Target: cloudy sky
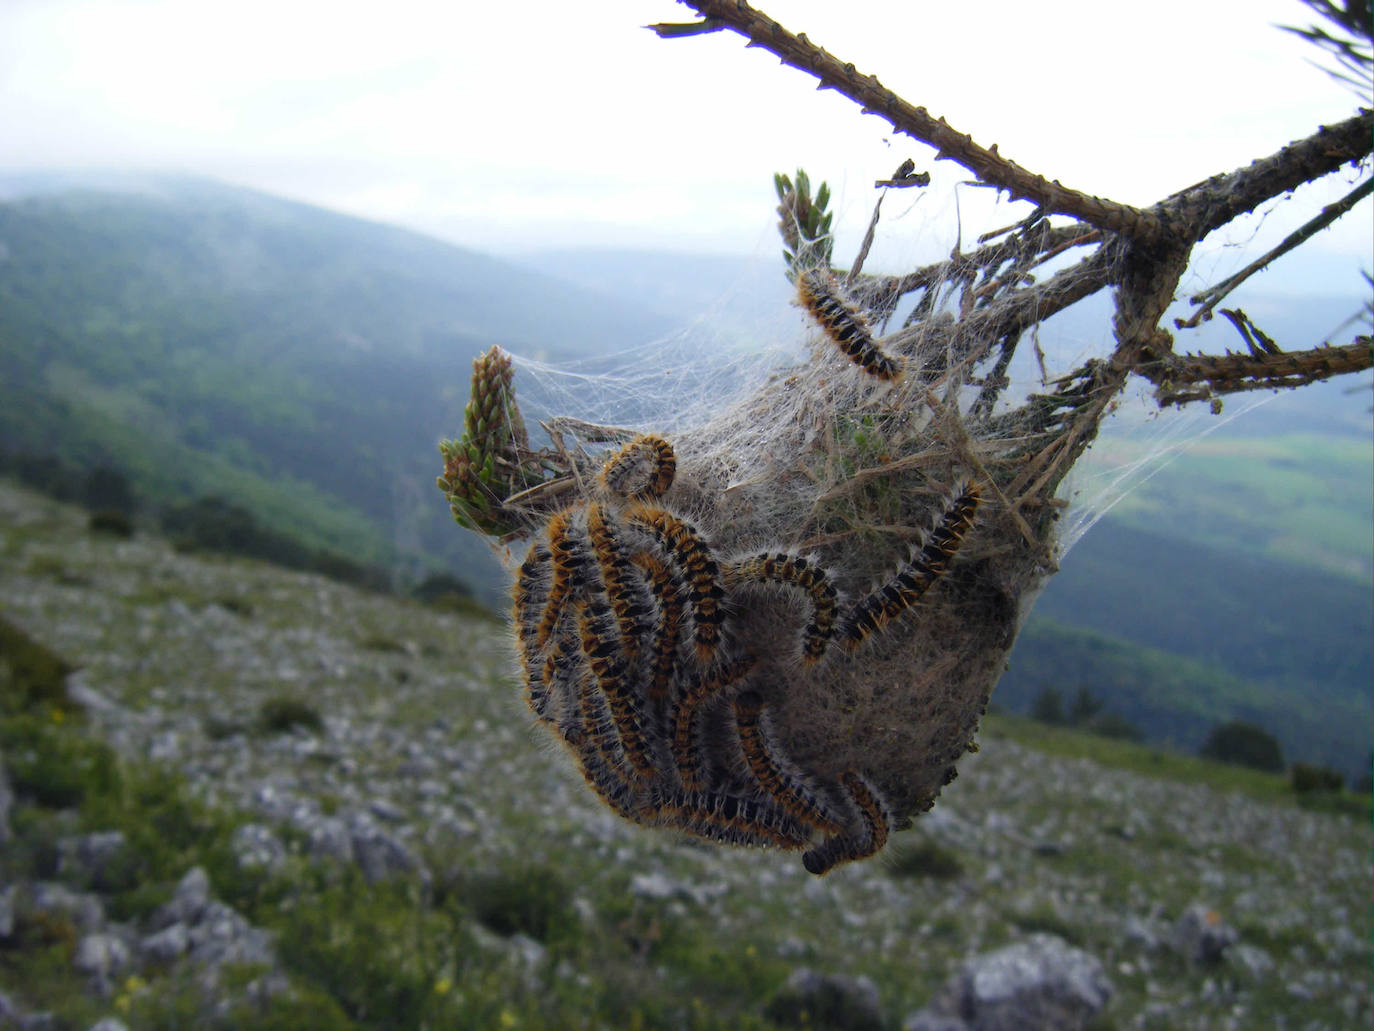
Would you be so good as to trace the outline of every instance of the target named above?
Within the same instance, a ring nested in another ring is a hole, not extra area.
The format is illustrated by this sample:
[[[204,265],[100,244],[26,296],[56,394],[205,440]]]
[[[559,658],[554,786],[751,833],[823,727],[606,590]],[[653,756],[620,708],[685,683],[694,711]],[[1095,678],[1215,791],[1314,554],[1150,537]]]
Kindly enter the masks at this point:
[[[836,187],[844,251],[861,233],[874,199],[871,184],[909,156],[928,169],[932,155],[813,83],[730,33],[664,42],[640,27],[649,22],[691,20],[689,9],[665,0],[483,4],[426,0],[235,0],[0,0],[0,166],[10,169],[139,168],[199,172],[362,216],[412,226],[479,249],[510,254],[543,247],[622,246],[773,254],[771,173],[802,166]],[[1149,5],[1104,5],[1098,0],[987,0],[971,5],[916,0],[773,0],[758,4],[773,17],[1022,164],[1082,190],[1146,204],[1215,172],[1231,169],[1353,112],[1357,99],[1310,63],[1314,49],[1273,25],[1309,20],[1298,0],[1161,0]],[[888,198],[885,226],[891,261],[950,249],[960,217],[965,231],[1016,220],[1025,207],[991,211],[987,192],[964,188]],[[1353,269],[1371,266],[1369,201],[1343,225],[1323,235],[1312,252]],[[1316,195],[1269,214],[1260,230],[1245,227],[1238,242],[1295,224],[1351,186],[1347,176]],[[943,163],[943,182],[956,182],[961,171]]]

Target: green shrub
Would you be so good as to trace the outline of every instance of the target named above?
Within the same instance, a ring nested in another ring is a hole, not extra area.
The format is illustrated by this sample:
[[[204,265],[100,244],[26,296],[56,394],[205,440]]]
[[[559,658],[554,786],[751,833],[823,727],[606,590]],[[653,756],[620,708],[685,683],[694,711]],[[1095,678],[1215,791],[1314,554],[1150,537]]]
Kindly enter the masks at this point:
[[[1290,783],[1294,791],[1300,795],[1318,792],[1340,792],[1344,785],[1344,776],[1339,772],[1332,769],[1302,762],[1297,762],[1290,768]]]
[[[1089,723],[1087,728],[1090,732],[1099,736],[1120,740],[1139,742],[1145,738],[1141,729],[1124,717],[1114,713],[1106,713],[1096,717]]]
[[[39,708],[46,709],[45,716],[56,710],[65,714],[74,709],[67,695],[66,678],[75,669],[59,655],[30,636],[20,628],[0,615],[0,713],[17,713]]]
[[[62,729],[62,725],[40,715],[20,715],[0,722],[0,746],[14,791],[20,797],[49,808],[68,808],[81,804],[90,792],[109,792],[118,790],[120,779],[115,754],[106,746]]]
[[[1032,705],[1030,713],[1031,718],[1043,723],[1054,725],[1064,725],[1067,721],[1064,709],[1062,696],[1059,690],[1053,687],[1046,687],[1038,695]]]
[[[101,533],[126,539],[132,537],[134,532],[133,520],[125,513],[116,509],[101,509],[91,513],[89,520],[89,529],[94,533]]]
[[[127,476],[123,471],[108,463],[95,466],[86,473],[82,498],[85,507],[93,511],[117,512],[126,516],[132,515],[138,509],[135,497]]]
[[[1215,726],[1199,751],[1202,757],[1268,772],[1282,772],[1285,766],[1280,745],[1274,736],[1257,725],[1245,721],[1237,720]]]
[[[298,727],[317,732],[323,729],[323,721],[319,712],[307,703],[291,697],[278,696],[265,700],[260,707],[257,724],[259,730],[265,733],[286,733]]]
[[[463,580],[450,574],[441,572],[429,574],[409,592],[417,600],[428,603],[454,595],[471,598],[474,592]]]
[[[548,942],[562,936],[575,926],[575,917],[571,909],[569,888],[555,868],[537,865],[524,865],[476,877],[467,884],[462,896],[472,915],[489,929],[503,935],[523,934],[541,942]]]

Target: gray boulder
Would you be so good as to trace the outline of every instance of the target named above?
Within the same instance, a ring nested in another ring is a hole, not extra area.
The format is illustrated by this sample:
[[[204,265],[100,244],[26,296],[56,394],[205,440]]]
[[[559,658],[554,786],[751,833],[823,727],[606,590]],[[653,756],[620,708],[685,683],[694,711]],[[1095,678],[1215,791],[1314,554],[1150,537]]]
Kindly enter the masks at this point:
[[[99,888],[106,888],[114,880],[109,866],[124,850],[128,841],[122,831],[115,830],[62,838],[58,843],[58,871],[63,877]]]
[[[39,882],[29,885],[29,907],[32,911],[67,916],[80,932],[90,932],[102,929],[105,924],[105,913],[102,898],[92,893],[78,892],[58,882]]]
[[[1108,1004],[1113,990],[1098,959],[1056,937],[1042,934],[966,961],[957,975],[940,991],[932,1004],[904,1022],[904,1031],[1074,1031],[1083,1027]]]
[[[202,868],[197,867],[188,872],[179,883],[171,900],[155,913],[151,922],[154,932],[144,937],[140,944],[140,951],[146,959],[168,965],[185,956],[197,966],[213,972],[225,963],[276,965],[270,934],[253,926],[235,910],[211,896],[208,877]]]
[[[121,938],[116,935],[102,932],[84,936],[77,944],[72,961],[73,968],[87,976],[97,994],[108,995],[115,979],[132,965],[132,952]]]
[[[286,848],[274,832],[264,824],[248,823],[236,827],[229,844],[240,866],[246,869],[260,868],[272,871],[280,869],[287,857]]]
[[[1170,931],[1169,943],[1174,949],[1191,962],[1204,965],[1211,965],[1221,961],[1229,948],[1239,941],[1239,933],[1224,921],[1217,911],[1205,905],[1198,903],[1187,908]]]
[[[352,829],[351,841],[353,857],[363,874],[368,884],[375,884],[390,877],[417,871],[427,880],[429,875],[412,851],[396,836],[366,821],[357,821]]]

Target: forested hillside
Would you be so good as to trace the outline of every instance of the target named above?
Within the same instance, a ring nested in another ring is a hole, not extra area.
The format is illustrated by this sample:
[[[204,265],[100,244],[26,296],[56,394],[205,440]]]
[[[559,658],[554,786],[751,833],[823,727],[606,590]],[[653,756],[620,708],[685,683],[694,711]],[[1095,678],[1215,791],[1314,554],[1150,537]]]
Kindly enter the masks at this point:
[[[661,320],[542,276],[422,236],[203,180],[132,177],[118,191],[77,189],[21,197],[0,205],[0,436],[9,453],[58,454],[79,467],[110,464],[129,472],[139,492],[157,503],[217,492],[248,502],[274,526],[346,552],[394,562],[405,552],[463,566],[480,561],[481,549],[457,534],[432,486],[437,464],[435,443],[459,426],[473,356],[497,342],[527,354],[567,355],[647,337],[664,328]],[[493,577],[490,564],[468,571],[474,581]]]

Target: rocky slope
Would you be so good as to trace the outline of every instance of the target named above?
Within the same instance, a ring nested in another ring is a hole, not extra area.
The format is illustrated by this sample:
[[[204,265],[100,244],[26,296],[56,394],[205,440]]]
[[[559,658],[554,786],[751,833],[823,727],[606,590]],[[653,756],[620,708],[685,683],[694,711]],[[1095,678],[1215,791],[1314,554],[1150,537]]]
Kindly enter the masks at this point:
[[[835,1007],[804,1003],[816,1027],[996,1028],[1011,991],[1039,992],[1064,1026],[1131,1028],[1358,1028],[1371,1023],[1371,833],[1367,822],[1033,752],[998,733],[995,719],[936,809],[899,837],[883,859],[813,879],[790,857],[712,849],[630,827],[599,806],[557,750],[533,731],[517,695],[504,627],[238,560],[181,555],[157,537],[112,538],[88,533],[84,513],[0,484],[0,614],[79,667],[68,687],[89,713],[88,729],[133,763],[164,765],[216,811],[234,814],[237,862],[300,880],[312,869],[352,869],[369,899],[389,885],[409,885],[417,914],[440,905],[448,885],[506,870],[544,871],[565,887],[573,937],[512,932],[470,896],[454,926],[463,945],[434,964],[433,992],[450,1027],[490,1004],[504,1026],[604,1026],[633,1005],[647,1026],[709,1027],[715,1018],[789,1025],[789,1000],[815,982]],[[113,930],[130,955],[91,998],[118,1001],[119,973],[136,969],[141,991],[154,991],[173,960],[193,958],[189,944],[150,965],[148,939],[173,927],[190,944],[198,925],[166,909],[189,893],[203,912],[221,886],[190,869],[163,907]],[[327,985],[328,980],[245,921],[236,940],[254,943],[269,986]],[[0,1023],[37,1008],[0,962]],[[488,996],[537,985],[518,1005]],[[289,923],[273,926],[280,941],[298,940]],[[990,953],[992,975],[968,966]]]

